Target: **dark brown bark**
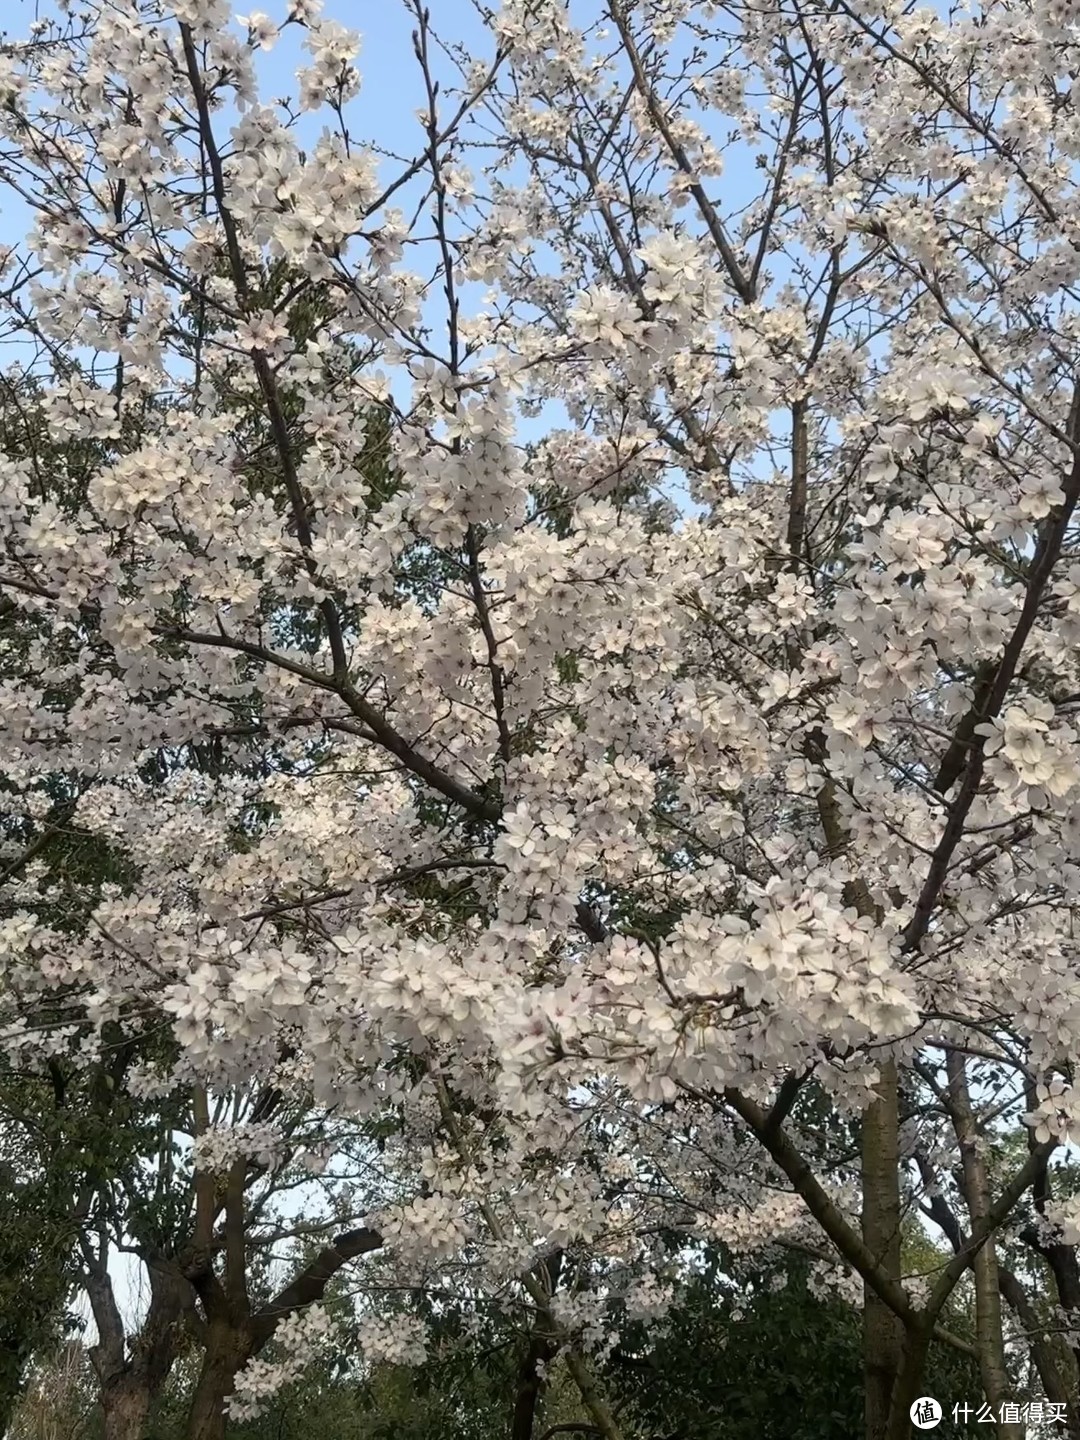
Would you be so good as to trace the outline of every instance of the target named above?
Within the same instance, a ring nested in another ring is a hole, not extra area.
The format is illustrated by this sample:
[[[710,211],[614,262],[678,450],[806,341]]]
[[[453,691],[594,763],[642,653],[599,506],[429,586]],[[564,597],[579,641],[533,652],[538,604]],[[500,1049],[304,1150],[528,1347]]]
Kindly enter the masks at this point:
[[[161,1391],[184,1342],[184,1325],[188,1316],[195,1325],[193,1291],[175,1266],[156,1258],[148,1261],[151,1295],[149,1310],[140,1332],[128,1340],[103,1255],[87,1242],[83,1245],[84,1279],[98,1333],[97,1344],[88,1352],[98,1382],[105,1440],[143,1440],[150,1411]]]
[[[883,1065],[876,1098],[864,1116],[862,1140],[862,1239],[877,1266],[892,1283],[901,1284],[898,1081],[895,1064]],[[894,1391],[905,1359],[905,1333],[897,1313],[864,1281],[863,1324],[864,1394],[864,1427],[866,1440],[887,1440]],[[914,1362],[916,1351],[909,1343],[906,1358],[908,1369]]]
[[[1043,1386],[1048,1401],[1066,1407],[1066,1434],[1073,1440],[1080,1436],[1080,1416],[1075,1395],[1071,1393],[1062,1373],[1057,1356],[1042,1329],[1043,1323],[1038,1316],[1023,1285],[1014,1273],[999,1263],[998,1276],[1001,1295],[1015,1314],[1027,1337],[1035,1367]],[[1063,1349],[1062,1358],[1071,1353]]]
[[[883,1433],[885,1440],[907,1440],[913,1429],[910,1418],[910,1407],[923,1392],[923,1379],[933,1331],[932,1322],[924,1321],[903,1327],[897,1352],[897,1366]]]
[[[363,1226],[339,1235],[326,1247],[275,1297],[254,1314],[251,1333],[257,1350],[269,1340],[281,1319],[297,1310],[321,1300],[330,1281],[344,1265],[353,1259],[380,1248],[383,1242],[380,1233]]]
[[[121,1335],[119,1353],[113,1344],[93,1347],[91,1359],[98,1377],[100,1402],[103,1419],[104,1440],[142,1440],[151,1410],[165,1383],[184,1342],[185,1313],[191,1309],[192,1297],[184,1294],[187,1283],[152,1266],[151,1271],[152,1298],[148,1316],[140,1332],[126,1345]]]
[[[870,1269],[860,1267],[863,1277],[864,1440],[884,1440],[892,1435],[891,1421],[902,1377],[906,1386],[917,1364],[924,1364],[928,1338],[916,1344],[908,1306],[890,1303],[889,1293],[902,1291],[899,1156],[899,1075],[895,1061],[883,1063],[875,1099],[864,1114],[861,1139],[861,1174],[862,1190],[861,1241]],[[835,788],[830,780],[817,796],[819,816],[830,854],[840,855],[847,847],[848,837],[837,803]],[[861,876],[846,885],[845,898],[864,917],[880,923],[881,913]],[[821,735],[813,735],[808,749],[811,760],[822,761]]]
[[[226,1432],[226,1403],[235,1388],[237,1374],[254,1352],[250,1330],[223,1318],[208,1325],[206,1347],[203,1364],[189,1413],[188,1426],[188,1440],[224,1440]]]
[[[152,1398],[142,1377],[129,1372],[113,1376],[101,1384],[100,1401],[103,1419],[103,1440],[143,1440]]]
[[[541,1371],[552,1359],[557,1351],[559,1340],[542,1315],[538,1315],[531,1331],[519,1366],[511,1420],[511,1440],[533,1440],[536,1418],[545,1384]],[[557,1288],[564,1255],[560,1250],[542,1266],[538,1279],[552,1296]]]
[[[991,1235],[972,1259],[975,1294],[976,1327],[979,1371],[985,1396],[995,1416],[1000,1416],[1003,1403],[1013,1398],[1006,1360],[1001,1308],[1001,1292],[995,1239]],[[947,1071],[949,1080],[948,1103],[960,1151],[962,1182],[973,1230],[986,1223],[990,1202],[989,1183],[980,1145],[981,1136],[968,1085],[965,1058],[955,1050],[947,1056]],[[1022,1440],[1026,1428],[1021,1422],[1006,1422],[998,1419],[995,1426],[1000,1440]]]
[[[382,1237],[372,1229],[360,1228],[339,1235],[267,1304],[252,1313],[242,1263],[242,1233],[234,1237],[230,1256],[226,1260],[224,1284],[218,1277],[205,1253],[191,1264],[190,1278],[200,1297],[206,1317],[203,1363],[188,1417],[187,1440],[222,1440],[226,1432],[226,1402],[235,1389],[238,1372],[268,1343],[282,1319],[322,1299],[331,1280],[347,1262],[382,1246]],[[233,1226],[241,1226],[241,1216],[233,1216]]]

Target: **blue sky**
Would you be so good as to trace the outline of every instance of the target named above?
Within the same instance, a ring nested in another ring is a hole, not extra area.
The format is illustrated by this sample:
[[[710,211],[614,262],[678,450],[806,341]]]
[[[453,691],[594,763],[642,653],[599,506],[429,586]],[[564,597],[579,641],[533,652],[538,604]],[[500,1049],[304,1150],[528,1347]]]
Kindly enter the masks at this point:
[[[402,171],[403,163],[421,154],[427,142],[417,112],[427,99],[411,36],[418,24],[414,10],[403,0],[325,0],[322,17],[359,32],[362,46],[356,62],[361,77],[361,91],[346,109],[352,137],[360,148],[374,147],[379,154],[380,178],[388,183]],[[430,21],[429,52],[440,86],[441,111],[448,117],[456,107],[454,97],[445,93],[461,81],[455,66],[442,52],[435,37],[447,44],[464,44],[473,58],[490,58],[493,42],[469,0],[427,0]],[[288,25],[270,51],[256,53],[262,103],[297,94],[296,70],[310,61],[302,46],[306,32],[298,25]],[[25,38],[33,21],[56,16],[55,0],[0,0],[0,37]],[[16,193],[6,189],[0,196],[0,245],[20,245],[32,224],[32,212]],[[237,30],[244,30],[238,18],[260,10],[278,23],[286,17],[288,0],[231,0]],[[329,112],[302,115],[296,132],[302,146],[308,147],[334,118]],[[23,358],[24,340],[0,340],[0,366]],[[408,211],[421,194],[417,183],[400,193],[392,203]],[[236,117],[227,110],[218,119],[219,140],[227,146],[227,129]],[[421,261],[414,251],[413,264]]]
[[[361,48],[356,62],[361,78],[361,92],[346,109],[351,135],[359,147],[392,152],[380,160],[380,178],[390,182],[407,162],[421,153],[427,141],[416,111],[426,103],[422,75],[413,51],[412,33],[418,24],[414,10],[406,0],[324,0],[323,17],[360,32]],[[494,41],[471,0],[427,0],[431,31],[429,49],[441,87],[443,115],[449,116],[457,106],[448,91],[461,82],[456,67],[441,51],[435,37],[449,45],[462,45],[472,60],[490,60]],[[303,46],[306,31],[290,24],[270,51],[257,53],[261,102],[296,95],[296,69],[308,62]],[[0,20],[12,37],[24,36],[33,20],[55,14],[56,0],[0,0]],[[0,195],[0,244],[19,243],[32,220],[25,206],[11,195]],[[568,424],[562,406],[547,405],[542,417],[520,417],[517,437],[524,442],[539,438],[547,429]],[[230,0],[234,18],[262,10],[275,22],[284,20],[289,0]],[[299,143],[307,149],[334,116],[320,113],[301,117],[297,132]],[[442,350],[444,317],[441,295],[433,293],[430,312],[433,348]],[[423,246],[409,250],[407,266],[427,275],[434,269],[438,257],[423,253]],[[407,214],[422,192],[424,181],[417,181],[393,199]],[[461,297],[466,312],[480,305],[484,285],[464,285]],[[18,340],[0,346],[0,365],[20,359],[25,342]],[[228,148],[227,131],[236,116],[225,109],[216,121],[220,140]],[[482,155],[463,157],[474,171],[485,163]],[[431,228],[421,222],[421,233]]]
[[[349,109],[349,120],[360,143],[368,141],[403,155],[415,155],[425,142],[416,113],[423,100],[420,72],[414,56],[411,35],[417,19],[402,0],[325,0],[323,18],[336,21],[362,34],[362,48],[356,62],[362,78],[361,94]],[[447,43],[462,42],[479,58],[490,54],[493,45],[469,0],[428,0],[432,31]],[[295,71],[305,60],[301,47],[303,32],[296,26],[289,27],[272,51],[260,58],[260,69],[265,77],[264,99],[296,92]],[[258,8],[276,21],[285,10],[285,0],[255,0],[250,4],[235,0],[237,13],[246,14]],[[440,78],[444,85],[452,83],[452,69],[443,61]],[[388,179],[394,174],[393,163],[387,162]]]
[[[362,78],[361,93],[349,108],[349,121],[357,141],[412,157],[423,147],[424,137],[416,113],[423,101],[422,83],[411,40],[417,19],[402,0],[326,0],[322,16],[360,32],[363,46],[356,62]],[[491,55],[492,43],[469,0],[428,0],[432,31],[448,43],[464,42],[477,57]],[[302,50],[303,31],[297,26],[289,26],[271,52],[259,55],[263,101],[296,93],[296,68],[307,60]],[[0,0],[0,34],[15,39],[24,38],[34,20],[56,13],[52,0]],[[22,203],[8,193],[0,197],[0,242],[11,244],[23,238],[29,217]],[[276,21],[284,18],[288,0],[233,0],[234,16],[263,11]],[[444,57],[438,57],[442,86],[453,84],[453,69]],[[324,122],[321,117],[305,117],[304,135],[316,134]],[[398,166],[390,159],[382,162],[387,178],[392,178]]]

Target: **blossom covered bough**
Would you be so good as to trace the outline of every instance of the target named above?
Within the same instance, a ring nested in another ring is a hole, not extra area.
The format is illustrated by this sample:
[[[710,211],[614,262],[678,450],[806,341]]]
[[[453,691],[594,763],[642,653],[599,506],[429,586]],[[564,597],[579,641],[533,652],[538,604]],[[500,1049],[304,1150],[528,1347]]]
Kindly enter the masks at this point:
[[[50,453],[82,443],[97,457],[83,474],[44,473],[32,453],[3,463],[0,586],[36,639],[10,655],[3,679],[5,812],[4,1041],[10,1055],[92,1051],[105,1026],[170,1027],[180,1048],[171,1080],[281,1084],[358,1117],[396,1116],[392,1156],[417,1193],[368,1217],[397,1264],[420,1269],[470,1250],[494,1287],[548,1328],[601,1435],[622,1434],[593,1369],[623,1314],[663,1311],[657,1227],[739,1243],[811,1236],[838,1285],[864,1287],[867,1437],[905,1436],[929,1350],[948,1300],[970,1272],[986,1399],[1009,1401],[1011,1327],[1031,1332],[1024,1282],[1000,1253],[1022,1231],[1049,1266],[1064,1323],[1078,1298],[1074,1198],[1057,1191],[1052,1155],[1078,1126],[1080,701],[1080,375],[1077,18],[1068,6],[1003,1],[944,14],[895,5],[511,0],[489,14],[483,57],[438,44],[438,16],[412,5],[421,105],[414,157],[391,175],[359,141],[358,38],[310,0],[236,24],[222,0],[84,0],[3,52],[0,181],[35,213],[31,235],[6,255],[3,322],[29,355]],[[131,858],[134,878],[95,897],[76,936],[44,922],[40,841],[61,774],[71,820]],[[902,1273],[901,1223],[921,1211],[952,1249],[931,1277]],[[259,56],[300,31],[305,54],[292,102],[259,94]],[[1046,1396],[1076,1398],[1076,1361],[1030,1339]],[[560,1296],[553,1257],[575,1249],[601,1257],[593,1290]],[[811,1092],[859,1124],[859,1155],[804,1113]],[[376,423],[390,448],[377,482],[364,458]],[[305,1354],[320,1317],[288,1322]],[[401,1353],[423,1351],[406,1323]]]

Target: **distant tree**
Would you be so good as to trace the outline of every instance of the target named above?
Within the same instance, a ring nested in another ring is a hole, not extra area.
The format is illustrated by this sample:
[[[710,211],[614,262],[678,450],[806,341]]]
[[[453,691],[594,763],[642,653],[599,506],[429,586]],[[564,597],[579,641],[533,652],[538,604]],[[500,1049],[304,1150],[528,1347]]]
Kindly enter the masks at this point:
[[[100,1440],[100,1414],[97,1407],[94,1382],[88,1354],[81,1340],[72,1337],[52,1350],[42,1350],[29,1369],[25,1387],[8,1427],[0,1430],[7,1440]]]

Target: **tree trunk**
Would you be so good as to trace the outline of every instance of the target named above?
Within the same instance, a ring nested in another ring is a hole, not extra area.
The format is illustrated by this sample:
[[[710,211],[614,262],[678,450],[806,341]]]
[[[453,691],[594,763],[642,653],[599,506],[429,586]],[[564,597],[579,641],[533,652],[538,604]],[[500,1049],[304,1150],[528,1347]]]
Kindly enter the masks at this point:
[[[994,1237],[990,1236],[972,1260],[975,1293],[976,1329],[979,1370],[985,1397],[995,1417],[1000,1417],[1003,1403],[1013,1398],[1011,1383],[1006,1364],[997,1255]],[[985,1223],[990,1207],[990,1187],[980,1146],[980,1133],[967,1082],[965,1058],[957,1052],[950,1052],[946,1062],[949,1081],[949,1101],[961,1156],[962,1179],[973,1231]],[[999,1418],[996,1422],[997,1440],[1023,1440],[1026,1426],[1019,1422],[1006,1422]]]
[[[1080,1440],[1080,1411],[1075,1398],[1062,1375],[1057,1357],[1045,1331],[1046,1321],[1038,1315],[1024,1287],[1015,1274],[1006,1267],[999,1265],[998,1276],[1001,1294],[1015,1314],[1028,1339],[1036,1369],[1049,1402],[1064,1406],[1066,1410],[1066,1432],[1071,1440]],[[1062,1359],[1071,1359],[1073,1353],[1063,1347]]]
[[[973,1269],[976,1299],[976,1330],[980,1375],[985,1395],[995,1416],[1001,1416],[1003,1402],[1013,1398],[1012,1387],[1006,1364],[1002,1320],[1000,1287],[996,1247],[992,1237],[979,1251],[973,1262]],[[1009,1422],[997,1419],[996,1430],[999,1440],[1023,1440],[1027,1427],[1021,1422]]]
[[[103,1416],[103,1440],[144,1440],[151,1401],[150,1388],[129,1370],[102,1384],[100,1399]]]
[[[223,1320],[209,1324],[202,1367],[189,1413],[187,1434],[188,1440],[224,1440],[227,1423],[225,1408],[227,1399],[234,1391],[237,1374],[253,1352],[250,1337],[246,1330],[239,1330]]]
[[[540,1363],[549,1361],[556,1347],[533,1334],[528,1343],[518,1373],[511,1420],[511,1440],[533,1440],[535,1419],[544,1385],[540,1372]]]
[[[587,1364],[576,1350],[570,1349],[565,1352],[565,1363],[578,1389],[584,1404],[590,1415],[594,1430],[605,1440],[625,1440],[616,1420],[614,1414],[601,1393]]]
[[[528,1339],[518,1372],[512,1412],[510,1440],[533,1440],[536,1418],[545,1386],[542,1371],[554,1357],[558,1348],[558,1338],[541,1312],[537,1317]],[[561,1272],[563,1255],[560,1250],[543,1266],[538,1267],[537,1279],[549,1294],[554,1294]]]
[[[899,1077],[895,1061],[886,1061],[882,1066],[875,1099],[864,1114],[861,1135],[862,1239],[880,1274],[899,1288],[901,1277],[899,1146]],[[905,1333],[898,1314],[864,1280],[863,1293],[864,1440],[886,1440],[891,1434],[890,1420],[894,1393],[905,1351]],[[841,855],[850,840],[837,804],[835,787],[831,780],[817,794],[817,808],[830,855]],[[861,917],[881,923],[882,915],[865,881],[857,875],[844,886],[845,903],[852,905]],[[825,758],[825,741],[820,731],[812,732],[807,750],[808,758],[819,763]],[[905,1367],[910,1379],[910,1362]]]
[[[894,1062],[883,1065],[876,1098],[865,1114],[862,1133],[862,1231],[864,1243],[889,1279],[901,1282],[899,1163],[898,1075]],[[896,1314],[868,1285],[864,1284],[863,1312],[864,1440],[888,1440],[894,1389],[901,1369],[904,1340],[902,1325]]]
[[[932,1323],[928,1322],[923,1326],[913,1325],[901,1333],[897,1356],[897,1365],[883,1433],[887,1440],[906,1440],[912,1435],[911,1406],[922,1394],[923,1379],[933,1331]]]
[[[188,1416],[187,1440],[223,1440],[227,1427],[225,1403],[234,1390],[238,1371],[269,1342],[281,1320],[321,1300],[327,1287],[344,1264],[381,1247],[383,1238],[376,1232],[364,1227],[340,1234],[322,1250],[278,1294],[252,1315],[244,1270],[242,1190],[232,1190],[232,1244],[226,1255],[225,1284],[214,1272],[208,1250],[190,1257],[185,1273],[201,1300],[206,1318],[201,1334],[204,1349],[202,1368]]]

